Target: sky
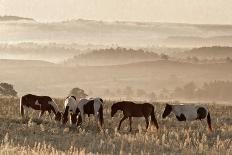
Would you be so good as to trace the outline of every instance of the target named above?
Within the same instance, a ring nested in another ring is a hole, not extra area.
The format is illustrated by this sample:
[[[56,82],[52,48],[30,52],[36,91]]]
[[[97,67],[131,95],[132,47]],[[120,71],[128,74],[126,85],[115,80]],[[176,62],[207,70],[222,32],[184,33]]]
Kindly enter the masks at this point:
[[[206,24],[232,24],[232,0],[0,0],[0,15],[13,15],[33,18],[38,21],[43,22],[47,22],[60,21],[83,18],[84,19],[96,20],[111,21],[129,21],[152,22],[166,22],[183,23]]]

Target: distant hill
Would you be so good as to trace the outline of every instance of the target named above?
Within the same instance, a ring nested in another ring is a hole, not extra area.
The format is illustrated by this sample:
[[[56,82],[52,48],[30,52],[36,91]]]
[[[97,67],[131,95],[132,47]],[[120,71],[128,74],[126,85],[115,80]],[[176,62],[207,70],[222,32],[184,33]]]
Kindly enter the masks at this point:
[[[17,16],[0,16],[0,21],[16,21],[23,20],[32,21],[36,21],[34,19],[30,18],[21,17]]]
[[[0,60],[0,81],[5,81],[13,84],[20,95],[31,92],[38,94],[46,94],[54,96],[65,96],[72,88],[77,86],[82,88],[85,90],[92,90],[97,96],[101,96],[105,89],[115,90],[119,88],[121,89],[127,86],[130,86],[134,89],[138,88],[147,90],[147,92],[152,91],[158,92],[160,90],[164,88],[171,90],[178,86],[182,86],[188,82],[193,81],[198,84],[206,81],[223,80],[231,80],[232,75],[231,73],[232,63],[195,64],[194,63],[182,62],[167,60],[163,60],[140,62],[136,62],[128,64],[120,65],[94,66],[66,66],[54,64],[42,61],[29,61],[7,60]]]
[[[54,64],[46,61],[36,60],[12,60],[4,59],[0,59],[0,65],[2,68],[7,67],[12,67],[16,68],[21,67],[50,67],[56,65]]]
[[[94,50],[90,52],[81,54],[72,58],[72,59],[67,60],[67,64],[89,65],[107,65],[126,64],[135,62],[156,60],[160,58],[161,57],[157,54],[152,52],[147,52],[141,49],[135,50],[136,49],[131,49],[121,48],[117,47],[119,48],[112,48],[104,49]]]
[[[190,57],[207,58],[226,58],[228,57],[232,58],[232,47],[227,47],[215,46],[211,46],[213,47],[208,47],[194,48],[188,51],[176,53],[175,55],[179,57]]]
[[[188,47],[194,47],[211,46],[229,46],[231,44],[232,40],[232,35],[226,36],[213,36],[209,37],[195,36],[172,36],[167,38],[163,40],[161,44],[178,47],[178,46],[183,47],[181,46]]]

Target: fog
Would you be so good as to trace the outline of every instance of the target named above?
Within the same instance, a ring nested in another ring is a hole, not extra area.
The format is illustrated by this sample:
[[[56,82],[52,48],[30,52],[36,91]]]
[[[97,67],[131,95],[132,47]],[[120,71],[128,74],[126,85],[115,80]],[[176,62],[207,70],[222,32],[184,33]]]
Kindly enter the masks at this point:
[[[70,90],[75,87],[81,88],[90,96],[99,96],[110,99],[156,100],[174,100],[208,102],[229,102],[232,100],[227,92],[231,92],[232,64],[231,46],[232,26],[228,25],[205,25],[183,24],[159,23],[127,22],[109,22],[89,20],[73,20],[65,22],[47,23],[41,23],[31,19],[25,19],[21,20],[5,20],[0,22],[1,33],[0,44],[0,82],[5,82],[13,84],[19,96],[28,93],[32,93],[40,95],[48,95],[56,97],[63,97],[67,96]],[[220,89],[220,93],[216,92]]]

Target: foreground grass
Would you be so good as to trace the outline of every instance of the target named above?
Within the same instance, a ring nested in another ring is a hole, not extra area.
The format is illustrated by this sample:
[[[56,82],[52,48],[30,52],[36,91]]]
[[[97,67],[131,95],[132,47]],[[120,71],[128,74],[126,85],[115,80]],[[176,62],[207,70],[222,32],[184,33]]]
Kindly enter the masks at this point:
[[[104,106],[105,132],[96,131],[94,120],[92,117],[89,123],[87,117],[87,122],[83,127],[79,128],[68,125],[64,126],[53,121],[49,120],[49,116],[45,116],[42,123],[37,124],[33,119],[26,124],[22,123],[19,113],[19,99],[15,98],[0,98],[0,138],[1,142],[0,147],[0,154],[56,154],[141,154],[228,154],[226,155],[232,154],[232,106],[214,105],[209,106],[212,118],[213,133],[208,133],[206,122],[204,121],[198,121],[190,123],[182,122],[177,122],[174,117],[169,118],[165,120],[161,119],[161,114],[164,108],[164,105],[158,103],[154,103],[156,110],[156,116],[161,129],[158,130],[151,128],[146,133],[145,128],[145,122],[143,118],[133,118],[133,129],[132,133],[128,133],[128,121],[126,120],[122,125],[122,130],[118,132],[116,128],[122,115],[118,114],[114,119],[110,118],[110,106],[113,104],[109,101],[106,101]],[[63,100],[61,99],[56,100],[60,107],[62,107]],[[31,116],[36,117],[39,113],[32,111]]]

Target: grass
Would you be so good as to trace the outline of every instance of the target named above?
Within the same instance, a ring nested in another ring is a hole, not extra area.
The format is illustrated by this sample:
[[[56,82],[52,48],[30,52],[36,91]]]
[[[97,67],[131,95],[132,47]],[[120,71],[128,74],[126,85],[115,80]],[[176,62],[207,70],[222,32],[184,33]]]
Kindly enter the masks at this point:
[[[145,123],[144,118],[133,118],[133,130],[130,134],[128,131],[128,120],[124,121],[120,132],[116,130],[117,127],[122,115],[118,113],[115,118],[110,118],[110,109],[112,102],[107,100],[104,104],[104,110],[105,132],[101,132],[96,130],[93,116],[88,123],[88,118],[86,118],[87,123],[83,127],[79,128],[68,125],[65,126],[50,120],[47,114],[41,123],[36,123],[35,119],[38,115],[38,111],[31,110],[30,115],[32,119],[26,124],[22,122],[19,112],[19,98],[0,98],[0,154],[46,154],[130,154],[223,154],[227,155],[232,154],[232,106],[220,105],[208,105],[211,113],[213,131],[212,133],[208,132],[206,121],[184,122],[177,122],[173,115],[171,117],[164,120],[160,117],[165,105],[158,103],[154,103],[156,111],[156,115],[160,128],[158,131],[154,128],[150,128],[147,132],[145,129]],[[59,105],[60,108],[63,107],[63,99],[56,99],[56,101]]]

